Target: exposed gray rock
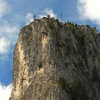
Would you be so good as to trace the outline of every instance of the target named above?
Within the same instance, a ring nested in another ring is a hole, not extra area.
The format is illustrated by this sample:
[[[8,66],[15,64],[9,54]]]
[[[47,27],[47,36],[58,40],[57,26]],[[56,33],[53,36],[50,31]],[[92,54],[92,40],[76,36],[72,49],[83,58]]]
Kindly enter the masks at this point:
[[[24,27],[20,32],[17,44],[16,44],[14,53],[13,72],[13,86],[10,100],[99,100],[100,98],[100,37],[97,33],[95,29],[87,25],[77,25],[70,23],[69,22],[65,24],[56,20],[53,18],[43,18],[35,21]]]

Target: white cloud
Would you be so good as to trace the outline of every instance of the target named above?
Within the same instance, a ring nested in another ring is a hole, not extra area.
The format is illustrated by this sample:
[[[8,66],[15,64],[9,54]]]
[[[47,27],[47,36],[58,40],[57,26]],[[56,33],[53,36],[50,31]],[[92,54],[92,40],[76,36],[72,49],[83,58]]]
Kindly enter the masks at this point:
[[[14,43],[15,43],[16,37],[16,35],[15,35],[17,31],[17,27],[16,26],[12,26],[6,21],[1,18],[6,14],[10,12],[10,7],[8,3],[4,0],[0,0],[0,22],[1,20],[0,29],[0,55],[3,54],[9,53],[8,52],[9,50],[11,45]],[[1,60],[1,56],[0,58]]]
[[[12,45],[14,45],[16,43],[18,34],[17,35],[18,31],[19,31],[17,26],[11,26],[8,22],[4,22],[3,25],[0,25],[0,54],[7,54],[9,51]]]
[[[0,18],[4,15],[6,14],[10,11],[10,7],[8,3],[4,0],[0,0]]]
[[[3,86],[0,82],[0,100],[9,100],[9,98],[11,95],[11,89],[12,85],[11,84],[7,86]]]
[[[1,20],[0,27],[0,59],[3,57],[3,54],[7,54],[9,51],[12,45],[14,45],[17,39],[17,37],[18,33],[17,35],[18,30],[17,26],[10,25],[13,23],[8,23],[7,21],[2,19],[5,14],[9,13],[11,9],[10,10],[10,5],[5,1],[7,0],[0,0],[0,22]],[[2,54],[2,57],[1,56]]]
[[[48,9],[48,8],[44,10],[41,15],[39,15],[40,18],[45,17],[48,15],[50,15],[52,17],[58,18],[57,17],[54,13],[52,9]]]
[[[51,15],[49,16],[52,17],[58,18],[57,17],[54,13],[52,9],[48,9],[48,8],[43,11],[41,12],[43,13],[38,16],[35,17],[38,18],[38,17],[40,18],[44,17],[47,17],[47,15]],[[29,12],[28,12],[25,17],[25,19],[26,25],[33,21],[34,21],[34,14],[33,14]]]
[[[54,17],[57,18],[57,17],[54,13],[52,9],[47,9],[49,8],[45,9],[45,10],[41,12],[43,13],[39,15],[39,18],[46,17],[48,16],[46,15],[50,15],[50,17]],[[25,19],[26,25],[33,21],[34,21],[34,15],[31,13],[27,13]],[[38,16],[35,17],[38,18]]]
[[[26,18],[26,24],[28,24],[33,21],[33,14],[31,13],[27,13],[26,16],[25,20]]]
[[[100,0],[78,0],[78,11],[82,20],[84,19],[87,20],[88,19],[95,22],[99,25],[100,25]]]
[[[7,39],[3,37],[4,38],[0,38],[0,53],[6,53],[9,49],[8,50],[10,43]]]

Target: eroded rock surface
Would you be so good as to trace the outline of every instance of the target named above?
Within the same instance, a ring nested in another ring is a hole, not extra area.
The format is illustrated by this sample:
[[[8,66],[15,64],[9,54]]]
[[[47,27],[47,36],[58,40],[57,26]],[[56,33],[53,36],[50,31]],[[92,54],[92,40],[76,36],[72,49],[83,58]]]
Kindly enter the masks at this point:
[[[18,41],[16,44],[14,53],[13,72],[13,86],[10,100],[100,100],[100,38],[99,34],[97,34],[95,29],[87,25],[77,25],[70,23],[63,23],[58,21],[53,18],[43,18],[38,20],[37,20],[24,27],[20,32],[19,36]]]

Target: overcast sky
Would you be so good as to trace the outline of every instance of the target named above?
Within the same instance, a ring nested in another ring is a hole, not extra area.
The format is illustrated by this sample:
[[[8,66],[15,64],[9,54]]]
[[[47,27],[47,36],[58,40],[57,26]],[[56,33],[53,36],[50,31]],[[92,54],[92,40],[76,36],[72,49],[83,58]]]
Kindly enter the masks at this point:
[[[62,14],[63,23],[64,22],[70,21],[80,24],[87,24],[93,27],[97,27],[98,31],[100,31],[100,0],[0,0],[0,100],[8,100],[8,99],[10,95],[12,82],[12,71],[13,57],[14,47],[16,42],[21,28],[26,25],[33,21],[33,15],[36,14],[38,19],[39,18],[40,18],[47,15],[48,14],[52,16],[52,17],[56,17],[56,18]]]

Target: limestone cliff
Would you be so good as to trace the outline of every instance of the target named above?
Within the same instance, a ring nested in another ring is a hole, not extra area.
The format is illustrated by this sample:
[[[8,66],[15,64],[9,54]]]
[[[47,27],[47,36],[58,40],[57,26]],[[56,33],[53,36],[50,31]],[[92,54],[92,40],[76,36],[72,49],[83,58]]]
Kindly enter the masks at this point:
[[[15,47],[13,65],[13,84],[11,96],[10,100],[100,100],[100,37],[97,33],[95,29],[87,25],[78,25],[70,23],[69,22],[64,24],[64,23],[58,21],[53,18],[43,18],[35,21],[26,26],[22,29],[21,29],[18,40]]]

